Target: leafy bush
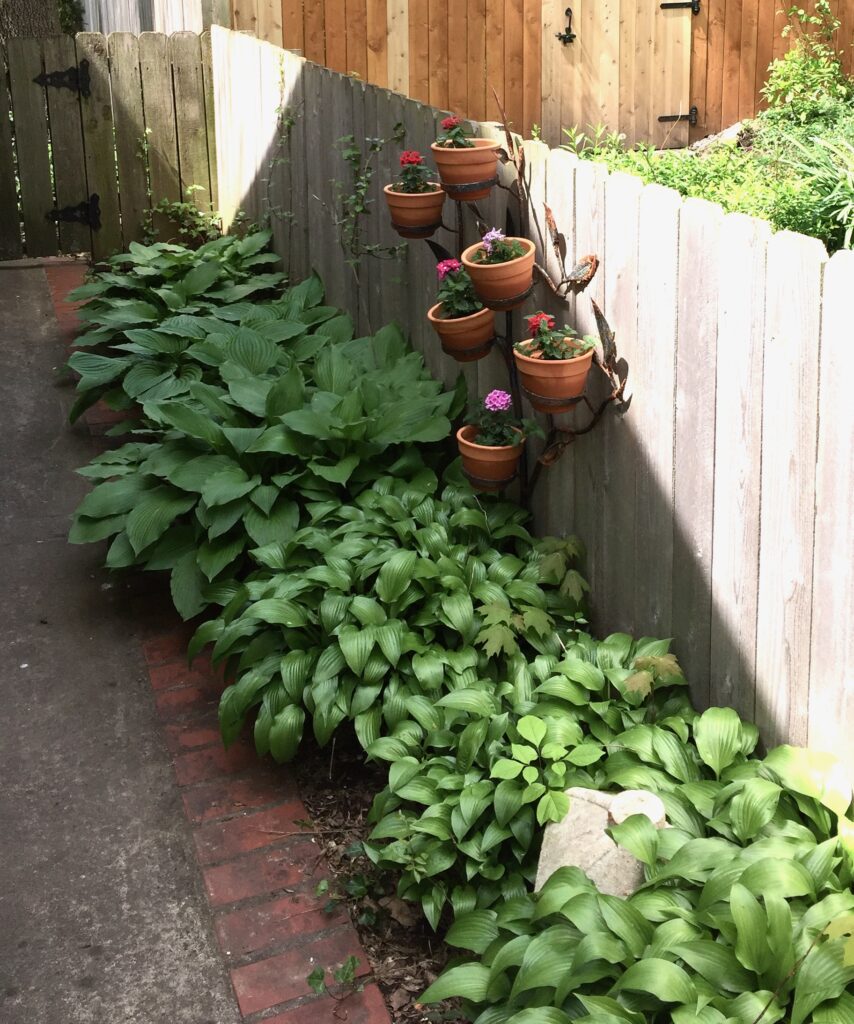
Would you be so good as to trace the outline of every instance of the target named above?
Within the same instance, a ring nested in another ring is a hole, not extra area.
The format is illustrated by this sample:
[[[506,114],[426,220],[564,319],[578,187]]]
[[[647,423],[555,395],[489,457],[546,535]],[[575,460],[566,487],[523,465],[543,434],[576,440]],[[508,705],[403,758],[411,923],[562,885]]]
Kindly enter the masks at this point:
[[[495,910],[480,908],[459,916],[447,934],[447,942],[477,955],[477,960],[452,966],[422,997],[427,1002],[457,996],[464,998],[478,1024],[587,1021],[678,1024],[770,1021],[850,1021],[854,1002],[848,989],[854,980],[854,822],[845,817],[851,810],[851,783],[844,778],[834,782],[825,757],[789,747],[776,748],[764,761],[749,758],[757,733],[730,709],[713,708],[702,714],[636,724],[606,743],[605,781],[654,789],[664,801],[671,827],[658,831],[643,814],[610,829],[613,839],[645,865],[646,884],[626,901],[599,893],[582,872],[573,868],[556,871],[539,895],[520,895]]]
[[[121,408],[129,407],[124,394],[108,386],[140,362],[163,361],[178,354],[175,336],[198,340],[206,325],[182,319],[204,317],[216,311],[220,319],[239,322],[247,312],[244,300],[253,295],[256,299],[274,296],[285,278],[278,272],[257,273],[259,268],[278,262],[278,255],[265,250],[271,237],[270,232],[259,232],[240,240],[226,235],[195,250],[163,242],[147,246],[132,242],[128,253],[112,256],[107,262],[110,270],[97,273],[94,278],[71,293],[70,299],[84,302],[78,316],[91,327],[75,341],[75,346],[103,350],[108,346],[122,354],[122,361],[103,362],[108,356],[100,352],[75,352],[68,365],[81,376],[79,388],[81,395],[71,412],[72,421],[102,396],[117,400]],[[155,338],[148,335],[152,328],[167,325]]]
[[[456,484],[437,497],[435,477],[410,450],[391,469],[397,474],[376,480],[351,504],[317,503],[311,523],[285,543],[277,542],[252,553],[267,569],[250,576],[218,618],[199,627],[190,654],[212,641],[214,660],[226,659],[239,678],[224,694],[220,706],[220,721],[225,742],[235,739],[248,712],[254,708],[256,749],[284,762],[295,755],[308,713],[317,742],[325,744],[342,721],[352,721],[359,741],[372,757],[393,760],[416,750],[437,725],[437,707],[456,700],[445,692],[492,688],[524,654],[552,649],[554,622],[575,622],[586,585],[569,565],[575,551],[570,542],[553,542],[554,551],[547,555],[521,526],[526,514],[516,506],[494,502],[480,507],[468,487]]]

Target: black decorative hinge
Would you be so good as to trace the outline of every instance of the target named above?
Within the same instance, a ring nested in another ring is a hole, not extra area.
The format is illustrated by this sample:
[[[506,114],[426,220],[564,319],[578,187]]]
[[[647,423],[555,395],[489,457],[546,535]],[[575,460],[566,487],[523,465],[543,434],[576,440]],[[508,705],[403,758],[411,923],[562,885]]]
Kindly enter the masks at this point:
[[[564,45],[574,42],[577,37],[573,30],[572,24],[573,20],[573,11],[571,7],[565,9],[565,15],[568,19],[568,23],[565,30],[555,34],[556,38]]]
[[[691,126],[696,126],[698,123],[698,107],[692,106],[687,114],[669,115],[663,115],[658,117],[658,121],[662,123],[671,123],[684,121],[688,121]]]
[[[47,220],[56,222],[79,223],[83,224],[94,230],[99,230],[101,225],[99,198],[98,193],[93,193],[89,198],[74,206],[68,206],[61,208],[56,208],[47,212],[45,216]]]
[[[63,71],[43,72],[33,79],[34,83],[47,87],[66,88],[88,99],[90,95],[90,88],[89,61],[84,59],[77,65],[72,66]]]
[[[701,7],[700,0],[682,0],[682,2],[666,2],[660,3],[660,9],[691,9],[694,15],[699,15]]]

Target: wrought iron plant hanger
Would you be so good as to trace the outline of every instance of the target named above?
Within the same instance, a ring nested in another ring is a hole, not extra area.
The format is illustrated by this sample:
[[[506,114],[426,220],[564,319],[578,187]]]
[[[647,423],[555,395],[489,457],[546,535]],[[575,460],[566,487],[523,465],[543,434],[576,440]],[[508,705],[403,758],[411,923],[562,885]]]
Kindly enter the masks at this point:
[[[495,99],[501,114],[505,145],[500,151],[500,159],[514,168],[514,179],[508,186],[498,181],[497,185],[513,197],[518,211],[516,219],[508,207],[505,228],[507,235],[515,235],[517,222],[523,237],[532,238],[544,253],[549,246],[561,271],[560,279],[556,279],[539,262],[534,264],[535,276],[559,299],[581,294],[595,277],[601,263],[596,253],[578,257],[571,269],[566,270],[566,242],[547,203],[543,202],[542,223],[531,197],[531,179],[524,149],[520,147],[509,128],[505,112],[496,94]],[[591,432],[598,424],[611,404],[624,413],[631,402],[624,397],[628,374],[626,361],[618,358],[614,333],[596,302],[590,299],[602,348],[594,351],[593,362],[607,381],[607,387],[600,401],[594,403],[585,391],[574,403],[588,407],[589,418],[583,425],[571,428],[557,425],[554,414],[547,414],[548,428],[544,447],[532,471],[528,474],[526,457],[523,452],[519,473],[522,503],[528,504],[539,480],[543,468],[555,464],[577,438]],[[505,313],[505,335],[496,335],[495,342],[502,354],[507,368],[515,415],[522,417],[522,392],[513,355],[514,328],[512,310]],[[463,233],[463,204],[471,208],[481,236],[488,228],[475,203],[456,201],[456,227],[445,227],[461,240]],[[432,239],[426,239],[438,261],[453,255]]]

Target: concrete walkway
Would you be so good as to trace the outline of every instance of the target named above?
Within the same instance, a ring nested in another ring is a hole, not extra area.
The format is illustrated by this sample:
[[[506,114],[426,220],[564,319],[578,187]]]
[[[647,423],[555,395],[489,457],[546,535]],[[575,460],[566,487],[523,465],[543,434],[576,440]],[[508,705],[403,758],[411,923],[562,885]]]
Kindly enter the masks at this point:
[[[72,389],[52,384],[53,370],[66,355],[41,269],[0,269],[0,566],[0,646],[4,652],[0,678],[0,1018],[8,1024],[234,1024],[241,1019],[212,932],[212,922],[143,661],[139,641],[155,618],[175,615],[159,595],[103,572],[99,546],[71,547],[65,540],[71,512],[88,487],[73,471],[94,452],[85,429],[69,430],[66,420]]]

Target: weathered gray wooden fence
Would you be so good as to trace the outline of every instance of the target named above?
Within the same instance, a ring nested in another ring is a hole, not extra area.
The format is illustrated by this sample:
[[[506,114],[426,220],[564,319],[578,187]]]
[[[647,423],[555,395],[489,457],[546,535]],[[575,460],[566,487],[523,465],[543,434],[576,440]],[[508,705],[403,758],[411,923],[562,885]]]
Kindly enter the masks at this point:
[[[596,333],[590,299],[595,299],[616,331],[618,348],[629,364],[631,404],[573,445],[557,465],[545,471],[533,504],[540,532],[577,532],[586,544],[596,628],[673,637],[699,703],[729,704],[759,723],[767,745],[786,740],[837,752],[850,763],[854,720],[854,521],[849,508],[854,488],[854,406],[848,394],[851,297],[854,293],[854,252],[828,257],[819,241],[787,233],[771,236],[767,224],[623,175],[537,143],[526,143],[535,210],[548,201],[571,255],[597,252],[603,265],[586,293],[559,306],[544,293],[534,297],[525,313],[544,305],[584,333]],[[356,275],[347,264],[341,241],[338,185],[349,191],[350,170],[336,141],[345,136],[391,138],[397,124],[406,128],[405,147],[429,153],[439,112],[385,90],[339,75],[258,40],[214,28],[213,45],[220,204],[227,221],[241,207],[253,218],[271,214],[278,248],[295,276],[316,267],[333,301],[356,313],[363,330],[394,319],[406,327],[434,373],[450,383],[461,368],[443,355],[424,315],[435,296],[434,258],[425,243],[410,243],[405,260],[362,259]],[[395,175],[398,146],[389,145],[378,155],[365,243],[389,247],[400,243],[389,227],[379,189]],[[471,395],[480,395],[507,380],[501,357],[495,354],[464,369]],[[481,211],[490,223],[504,226],[507,193],[496,189]],[[463,244],[475,235],[472,213],[463,210]],[[453,252],[461,248],[454,234],[442,230],[436,239]],[[553,253],[539,251],[541,263],[554,261]]]
[[[101,258],[142,237],[146,212],[161,199],[179,200],[191,184],[201,186],[197,205],[216,209],[216,152],[213,137],[213,103],[209,36],[183,32],[168,36],[158,33],[100,35],[92,32],[46,39],[10,39],[0,60],[0,259],[84,251]]]
[[[229,0],[82,0],[85,28],[90,31],[108,34],[114,32],[130,32],[136,34],[147,31],[155,31],[167,34],[183,31],[192,31],[200,33],[212,24],[231,25],[231,15]]]

